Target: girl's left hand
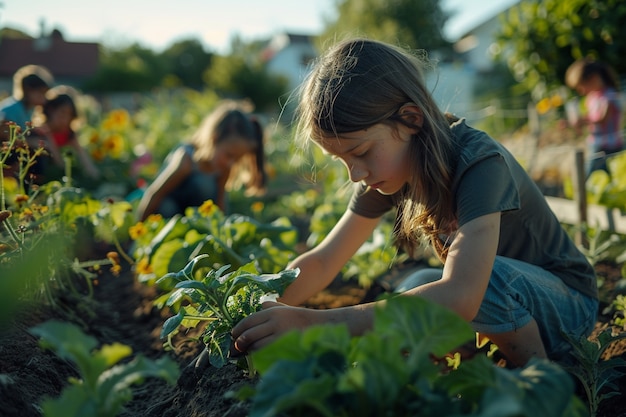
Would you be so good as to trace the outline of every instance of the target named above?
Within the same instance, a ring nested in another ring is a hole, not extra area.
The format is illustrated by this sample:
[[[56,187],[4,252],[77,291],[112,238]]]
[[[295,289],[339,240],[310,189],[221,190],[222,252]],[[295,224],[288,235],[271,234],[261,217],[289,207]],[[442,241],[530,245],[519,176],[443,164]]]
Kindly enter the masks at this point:
[[[232,337],[234,341],[234,346],[237,351],[243,353],[261,348],[269,344],[288,331],[295,329],[303,329],[315,323],[316,315],[318,311],[300,307],[293,307],[281,303],[268,301],[262,304],[263,310],[253,314],[240,321],[232,330]]]

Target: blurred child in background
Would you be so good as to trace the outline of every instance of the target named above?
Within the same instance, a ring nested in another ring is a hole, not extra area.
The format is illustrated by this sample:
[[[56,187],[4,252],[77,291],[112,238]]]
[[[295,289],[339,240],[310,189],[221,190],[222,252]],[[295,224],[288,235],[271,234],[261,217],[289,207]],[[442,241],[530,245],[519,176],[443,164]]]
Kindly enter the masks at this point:
[[[193,135],[190,142],[177,147],[166,157],[164,165],[155,179],[146,189],[139,203],[137,213],[139,220],[143,220],[150,214],[157,213],[167,217],[183,213],[187,207],[197,207],[207,200],[212,200],[222,211],[227,212],[227,190],[243,185],[249,194],[257,194],[263,191],[266,183],[265,160],[263,140],[263,130],[258,120],[235,102],[225,101],[206,117],[199,128]]]
[[[621,126],[622,109],[619,88],[619,82],[612,68],[604,63],[587,59],[580,59],[571,64],[566,72],[565,79],[567,85],[583,97],[583,114],[571,121],[576,127],[587,126],[588,130],[588,135],[586,139],[587,153],[586,173],[587,177],[595,170],[607,170],[606,163],[607,156],[623,150],[624,144]]]
[[[18,69],[13,76],[13,88],[12,95],[0,102],[0,142],[5,142],[10,139],[10,132],[9,123],[15,123],[23,133],[32,120],[34,110],[45,103],[45,95],[52,85],[54,81],[52,74],[44,67],[36,65],[28,65]],[[16,176],[19,171],[19,164],[17,152],[13,149],[9,159],[4,163],[9,167],[5,169],[7,177]],[[26,137],[28,145],[32,150],[38,148],[40,144],[40,138],[32,133]],[[37,175],[40,171],[40,167],[34,166],[31,173]]]
[[[26,127],[27,122],[31,122],[35,108],[44,104],[46,99],[45,95],[54,82],[53,77],[47,69],[41,66],[35,65],[27,65],[17,70],[13,77],[13,91],[11,96],[0,102],[0,119],[1,123],[0,134],[0,139],[4,140],[8,139],[9,130],[7,126],[7,122],[13,122],[19,126],[23,131]]]
[[[100,173],[90,157],[78,141],[74,126],[78,120],[79,116],[75,100],[77,94],[72,88],[65,86],[59,86],[50,90],[47,95],[47,99],[42,108],[44,123],[36,130],[39,134],[46,138],[45,145],[51,157],[45,162],[52,162],[53,167],[46,167],[46,180],[59,179],[59,175],[53,175],[56,170],[62,177],[65,167],[65,161],[63,155],[64,150],[70,150],[77,159],[81,172],[91,179],[99,179]]]

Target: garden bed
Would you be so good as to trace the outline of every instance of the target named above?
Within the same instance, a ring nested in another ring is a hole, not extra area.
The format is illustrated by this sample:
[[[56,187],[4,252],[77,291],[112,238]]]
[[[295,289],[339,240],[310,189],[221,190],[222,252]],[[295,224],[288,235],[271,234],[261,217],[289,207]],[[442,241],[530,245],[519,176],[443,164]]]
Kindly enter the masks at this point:
[[[179,363],[182,373],[176,385],[169,385],[159,379],[149,379],[133,388],[133,400],[129,402],[121,416],[127,417],[170,416],[200,416],[230,417],[247,415],[245,404],[225,398],[224,394],[251,382],[236,365],[228,365],[220,369],[210,368],[198,376],[193,369],[185,368],[199,353],[199,344],[193,340],[193,334],[186,335],[189,341],[180,336],[176,342],[177,351],[165,353],[159,336],[163,322],[167,317],[152,306],[155,288],[137,283],[132,273],[127,271],[118,276],[103,274],[95,291],[93,299],[65,300],[68,307],[94,313],[81,315],[79,322],[85,331],[103,343],[119,342],[131,346],[134,353],[154,359],[169,354]],[[41,415],[39,405],[44,396],[57,396],[66,385],[68,377],[78,375],[72,364],[58,358],[54,353],[42,351],[28,329],[41,322],[59,316],[56,312],[41,306],[26,306],[4,323],[0,340],[0,409],[3,416],[35,417]],[[311,307],[326,308],[357,303],[373,298],[382,291],[382,287],[374,287],[367,291],[352,284],[336,284],[309,301]],[[601,402],[599,417],[615,417],[626,416],[623,397],[619,395]],[[597,271],[606,280],[603,288],[610,289],[621,277],[619,267],[611,264],[598,264]],[[612,345],[607,351],[607,357],[626,356],[626,340]],[[601,307],[598,317],[596,332],[606,327],[610,317],[603,315]],[[619,381],[619,392],[626,392],[626,378]]]

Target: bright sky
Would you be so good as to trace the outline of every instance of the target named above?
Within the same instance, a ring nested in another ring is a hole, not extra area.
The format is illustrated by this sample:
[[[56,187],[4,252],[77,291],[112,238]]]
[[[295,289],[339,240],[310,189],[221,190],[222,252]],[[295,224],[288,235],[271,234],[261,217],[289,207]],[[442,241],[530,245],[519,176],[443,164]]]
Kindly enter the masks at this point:
[[[67,41],[82,42],[100,42],[108,46],[125,46],[135,42],[152,49],[162,50],[177,40],[192,38],[201,40],[209,50],[226,53],[232,36],[237,34],[245,41],[268,37],[282,31],[311,34],[322,31],[325,19],[333,16],[335,0],[180,0],[174,1],[152,0],[109,0],[105,2],[89,0],[0,0],[0,27],[9,27],[21,30],[33,36],[40,35],[42,21],[45,22],[46,33],[55,28],[60,29]],[[454,39],[470,28],[518,1],[514,0],[441,0],[443,9],[454,14],[443,31],[449,38]]]

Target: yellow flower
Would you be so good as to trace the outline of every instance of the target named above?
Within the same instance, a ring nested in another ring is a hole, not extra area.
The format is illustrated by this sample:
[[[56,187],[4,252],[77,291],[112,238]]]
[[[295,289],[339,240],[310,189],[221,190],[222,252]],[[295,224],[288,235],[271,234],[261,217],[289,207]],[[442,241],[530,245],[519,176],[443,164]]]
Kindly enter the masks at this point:
[[[137,262],[136,267],[136,273],[144,275],[153,273],[152,267],[150,263],[149,262],[147,257],[143,257]]]
[[[146,218],[146,222],[149,223],[157,223],[161,222],[163,218],[161,214],[151,214]]]
[[[33,210],[41,214],[44,214],[48,212],[49,208],[49,207],[45,205],[34,204],[31,206],[32,210]]]
[[[136,240],[143,236],[147,234],[148,230],[143,222],[138,222],[138,223],[134,225],[129,228],[129,235],[132,240]]]
[[[106,154],[116,159],[120,157],[124,148],[124,140],[122,136],[118,134],[114,134],[109,136],[104,140],[102,145],[105,153]]]
[[[256,201],[258,202],[254,202],[251,206],[252,211],[256,213],[260,213],[263,209],[264,207],[264,203],[260,201]]]
[[[91,153],[91,157],[96,161],[101,161],[104,159],[105,155],[102,149],[96,148],[98,149],[94,149]]]
[[[117,109],[111,111],[108,115],[106,119],[102,123],[102,127],[107,130],[120,130],[124,129],[128,126],[130,121],[130,117],[127,111],[123,109]]]
[[[14,192],[18,190],[18,180],[12,177],[4,177],[3,184],[3,185],[5,192]]]
[[[550,103],[553,108],[557,108],[563,105],[563,100],[561,96],[557,94],[554,94],[550,99]]]
[[[116,276],[119,276],[120,273],[122,268],[121,267],[119,264],[115,264],[117,265],[113,265],[110,269],[111,273]]]
[[[537,111],[540,115],[545,114],[551,109],[551,102],[549,98],[545,98],[541,100],[536,104],[536,109]]]
[[[99,134],[97,131],[94,131],[91,135],[89,139],[89,143],[93,144],[97,144],[98,143],[100,139]]]
[[[202,215],[208,217],[210,216],[218,210],[218,206],[214,204],[215,203],[211,200],[207,200],[198,208],[198,212]]]
[[[22,212],[20,213],[19,218],[21,220],[30,221],[34,220],[34,215],[32,210],[28,208],[24,208]]]

